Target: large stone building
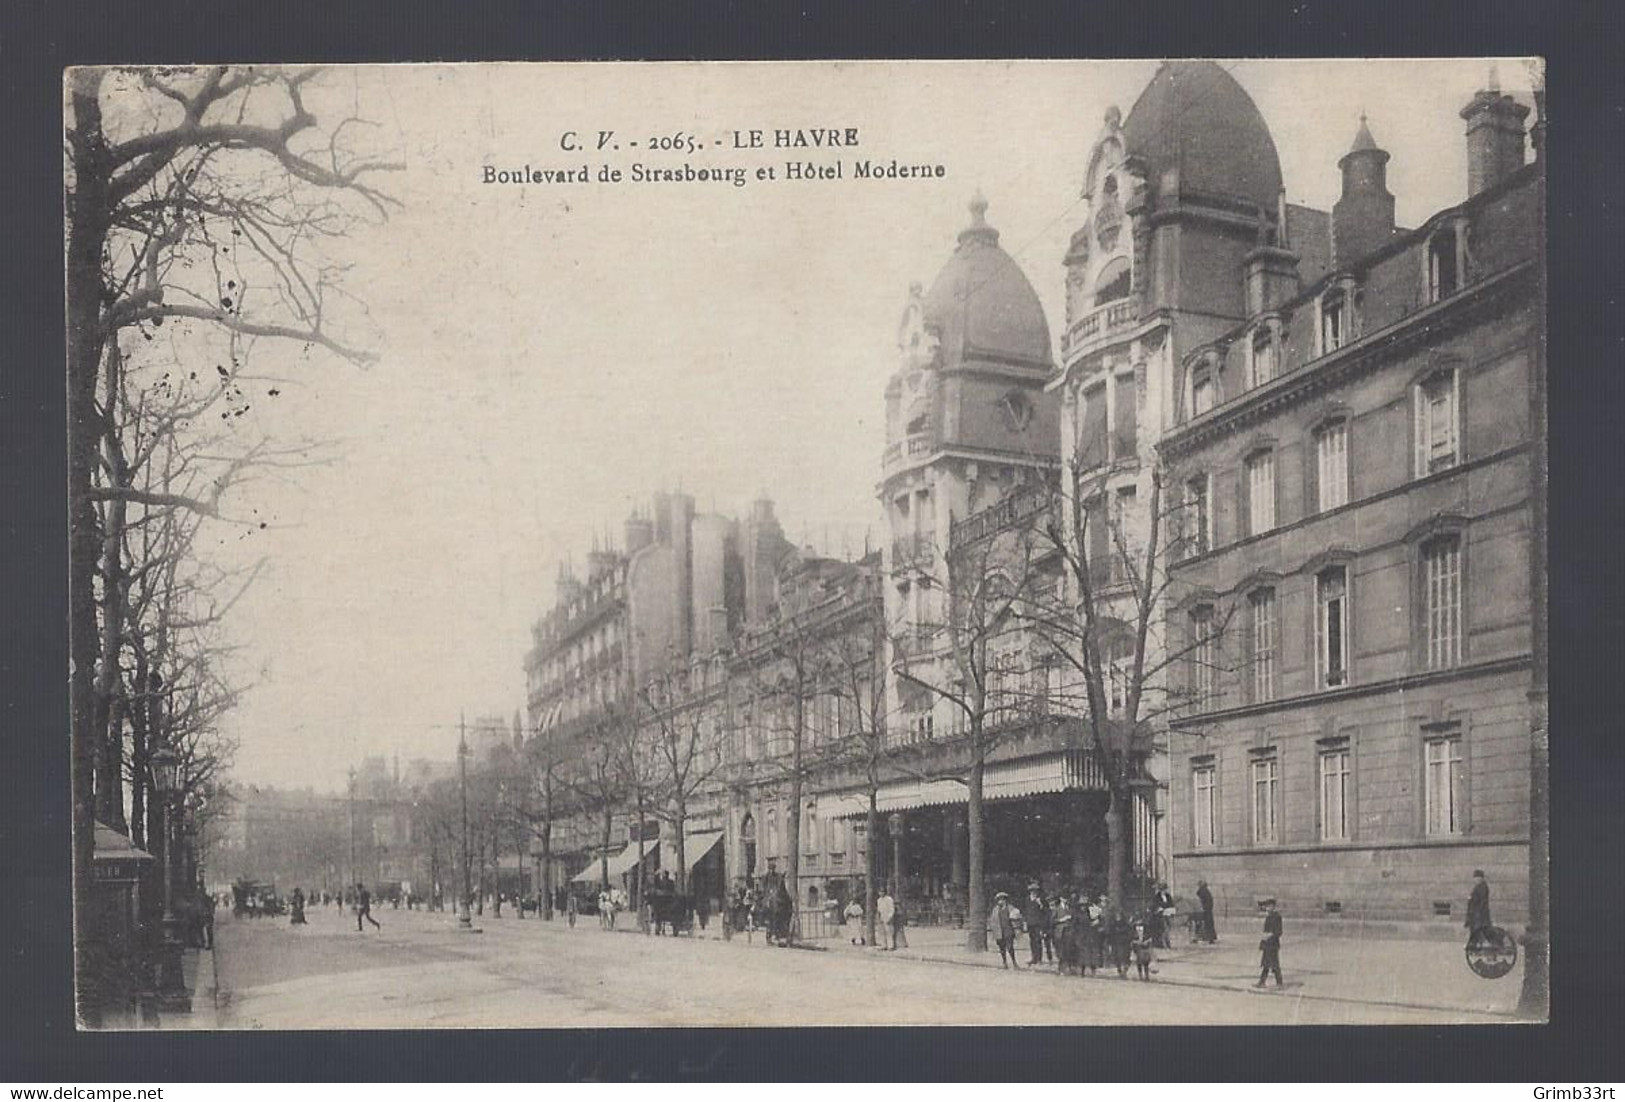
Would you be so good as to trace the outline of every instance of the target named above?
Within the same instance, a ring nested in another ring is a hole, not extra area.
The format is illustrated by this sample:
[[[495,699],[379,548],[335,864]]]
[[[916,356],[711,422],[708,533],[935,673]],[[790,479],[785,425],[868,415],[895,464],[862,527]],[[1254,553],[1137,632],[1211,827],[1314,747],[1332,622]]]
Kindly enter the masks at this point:
[[[1408,231],[1396,229],[1383,151],[1363,118],[1340,164],[1343,194],[1328,217],[1269,202],[1279,182],[1267,129],[1226,76],[1208,66],[1169,65],[1152,84],[1231,104],[1236,141],[1205,145],[1219,119],[1200,111],[1202,134],[1176,132],[1140,155],[1150,236],[1145,288],[1175,311],[1146,399],[1156,401],[1167,490],[1185,506],[1170,518],[1177,556],[1167,627],[1186,704],[1171,734],[1173,867],[1179,891],[1206,878],[1225,913],[1253,915],[1258,898],[1276,896],[1288,915],[1337,923],[1412,921],[1458,930],[1466,887],[1476,867],[1494,880],[1498,920],[1520,922],[1527,900],[1531,621],[1531,517],[1532,393],[1543,324],[1537,285],[1537,164],[1525,164],[1525,107],[1491,89],[1463,109],[1470,165],[1466,199]],[[1252,206],[1201,217],[1187,211],[1184,186],[1199,163],[1211,189],[1253,186]],[[1180,327],[1178,306],[1195,298],[1206,320]],[[1124,128],[1126,165],[1137,161],[1133,116]],[[1192,242],[1192,226],[1211,221],[1210,241]],[[1159,265],[1176,256],[1175,278]]]

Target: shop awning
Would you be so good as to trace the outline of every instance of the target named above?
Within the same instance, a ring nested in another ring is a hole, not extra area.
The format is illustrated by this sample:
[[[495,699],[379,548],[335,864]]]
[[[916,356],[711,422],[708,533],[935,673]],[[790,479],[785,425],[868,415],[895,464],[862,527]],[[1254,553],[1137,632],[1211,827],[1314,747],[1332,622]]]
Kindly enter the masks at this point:
[[[690,871],[714,849],[723,840],[723,832],[719,830],[705,832],[685,833],[684,844],[684,854],[686,863]]]
[[[658,841],[652,840],[643,843],[641,847],[634,844],[629,844],[617,853],[609,856],[607,863],[608,875],[612,878],[623,875],[635,868],[642,857],[646,856],[658,846]],[[599,858],[594,858],[582,872],[572,879],[572,883],[594,883],[600,880],[603,864]]]
[[[1072,750],[1016,761],[992,763],[985,768],[983,782],[983,799],[988,800],[1008,799],[1069,790],[1104,790],[1104,780],[1092,756],[1081,750]],[[955,779],[893,781],[881,786],[877,795],[878,811],[884,813],[934,806],[968,803],[968,787],[963,781]],[[867,815],[867,797],[863,794],[846,793],[819,797],[819,813],[825,817],[848,818]]]

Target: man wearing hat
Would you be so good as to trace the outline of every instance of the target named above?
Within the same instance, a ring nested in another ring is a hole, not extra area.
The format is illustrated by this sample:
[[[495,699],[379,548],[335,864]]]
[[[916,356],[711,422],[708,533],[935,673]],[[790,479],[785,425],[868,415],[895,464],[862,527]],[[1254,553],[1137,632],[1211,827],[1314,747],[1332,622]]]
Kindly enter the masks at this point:
[[[1262,989],[1265,985],[1266,977],[1273,972],[1278,988],[1284,985],[1280,963],[1280,947],[1283,930],[1282,919],[1276,908],[1276,899],[1267,897],[1259,902],[1265,911],[1264,928],[1265,937],[1260,941],[1261,959],[1261,969],[1260,978],[1255,986]]]
[[[1016,936],[1022,924],[1022,913],[1011,904],[1008,894],[1001,891],[996,894],[994,906],[989,916],[988,926],[994,935],[1001,954],[1001,966],[1008,970],[1013,966],[1019,968],[1016,950]]]
[[[1469,899],[1465,924],[1469,930],[1467,948],[1471,949],[1484,942],[1492,925],[1490,910],[1490,892],[1485,874],[1481,868],[1473,871],[1474,882]]]
[[[1032,881],[1028,886],[1029,897],[1023,902],[1022,915],[1026,925],[1028,935],[1030,952],[1030,966],[1036,966],[1042,964],[1045,958],[1045,944],[1048,936],[1050,923],[1050,913],[1049,908],[1042,895],[1040,884]],[[1053,950],[1049,953],[1053,959]]]

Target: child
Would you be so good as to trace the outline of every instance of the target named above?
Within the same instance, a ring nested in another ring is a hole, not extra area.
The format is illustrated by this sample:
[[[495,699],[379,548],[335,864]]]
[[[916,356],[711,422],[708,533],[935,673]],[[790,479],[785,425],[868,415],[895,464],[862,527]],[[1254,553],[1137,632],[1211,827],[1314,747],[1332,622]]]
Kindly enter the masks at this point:
[[[1145,925],[1136,925],[1134,929],[1134,938],[1130,943],[1139,979],[1148,982],[1150,978],[1150,967],[1152,960],[1152,940],[1146,935]]]
[[[862,902],[855,896],[848,904],[844,911],[844,917],[847,924],[853,927],[853,935],[850,939],[851,944],[861,946],[866,944],[864,933],[864,922],[865,912]]]

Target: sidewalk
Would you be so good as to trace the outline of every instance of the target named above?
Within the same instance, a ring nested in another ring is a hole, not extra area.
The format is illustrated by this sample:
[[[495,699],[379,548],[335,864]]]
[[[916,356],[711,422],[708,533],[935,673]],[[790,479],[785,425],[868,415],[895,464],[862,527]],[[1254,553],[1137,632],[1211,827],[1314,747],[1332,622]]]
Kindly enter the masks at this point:
[[[186,948],[182,958],[182,972],[186,986],[193,993],[191,1014],[171,1014],[161,1017],[160,1028],[174,1030],[212,1030],[220,1028],[216,997],[217,987],[217,976],[215,956],[212,949]]]
[[[1174,949],[1156,951],[1152,983],[1233,990],[1268,998],[1293,997],[1511,1017],[1516,1008],[1522,980],[1522,959],[1512,973],[1498,980],[1483,980],[1468,969],[1460,945],[1433,940],[1319,936],[1291,937],[1283,940],[1282,959],[1285,988],[1256,989],[1259,969],[1258,937],[1235,933],[1214,945],[1187,945],[1176,939]],[[891,958],[997,969],[1002,966],[996,948],[977,954],[965,948],[965,930],[934,927],[907,927],[908,948],[892,952],[854,946],[844,937],[819,941],[834,950]],[[1138,983],[1131,965],[1128,980],[1119,980],[1110,963],[1090,983]],[[1025,967],[1029,949],[1023,936],[1018,958]],[[1046,963],[1033,970],[1054,976],[1056,966]]]

